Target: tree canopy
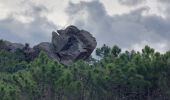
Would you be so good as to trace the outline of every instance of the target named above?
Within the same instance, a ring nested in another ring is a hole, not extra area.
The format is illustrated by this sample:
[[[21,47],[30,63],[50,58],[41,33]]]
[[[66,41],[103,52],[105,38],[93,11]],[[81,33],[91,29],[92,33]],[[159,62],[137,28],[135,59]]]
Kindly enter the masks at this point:
[[[110,47],[104,44],[101,48],[96,48],[96,55],[100,57],[100,60],[92,59],[92,58],[86,61],[78,61],[69,66],[62,65],[55,61],[51,59],[43,52],[33,61],[25,61],[21,50],[14,53],[12,53],[5,51],[0,51],[0,94],[1,100],[169,100],[170,96],[170,57],[170,51],[163,54],[157,52],[152,48],[146,46],[142,50],[142,52],[134,51],[135,50],[129,51],[121,52],[122,50],[117,46]]]

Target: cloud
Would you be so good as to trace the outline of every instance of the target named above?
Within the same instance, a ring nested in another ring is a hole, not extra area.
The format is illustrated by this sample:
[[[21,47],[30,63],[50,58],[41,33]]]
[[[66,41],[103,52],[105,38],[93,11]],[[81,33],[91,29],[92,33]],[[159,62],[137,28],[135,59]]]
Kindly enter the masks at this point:
[[[123,5],[131,6],[135,6],[140,4],[144,2],[146,2],[146,0],[118,0],[119,3]]]
[[[170,17],[170,0],[158,0],[158,3],[162,6],[159,8],[163,11],[161,12],[165,12],[163,13],[167,16],[165,17]]]
[[[23,6],[26,2],[27,4],[29,3],[29,9],[26,9],[22,12],[11,12],[5,19],[1,20],[0,21],[0,37],[4,37],[2,38],[13,42],[19,42],[23,43],[27,42],[32,44],[33,45],[34,45],[41,41],[47,41],[51,40],[49,39],[51,35],[51,31],[54,30],[55,25],[51,22],[48,21],[46,17],[42,16],[44,15],[42,14],[48,10],[43,6],[39,5],[40,6],[35,6],[33,3],[29,2],[24,1],[23,3],[22,1]]]
[[[159,50],[159,46],[156,44],[162,44],[166,45],[169,41],[170,35],[170,29],[168,28],[170,24],[170,20],[169,19],[165,19],[159,16],[153,15],[147,16],[143,16],[143,13],[148,11],[149,9],[148,7],[144,7],[134,10],[129,13],[125,14],[112,16],[108,15],[102,3],[101,3],[97,1],[92,1],[94,2],[81,2],[77,4],[71,3],[70,3],[68,8],[66,11],[70,17],[70,20],[72,20],[72,24],[79,26],[80,28],[84,28],[90,31],[96,37],[98,42],[98,46],[100,46],[105,43],[111,46],[116,44],[123,48],[129,48],[134,47],[134,45],[138,44],[138,47],[143,46],[144,42],[152,45],[158,50]],[[165,51],[170,48],[170,47],[165,47],[160,50]]]
[[[93,34],[97,38],[98,46],[99,47],[104,44],[106,44],[110,46],[114,45],[118,45],[122,48],[127,49],[134,49],[138,50],[147,44],[151,45],[153,47],[158,50],[163,52],[170,49],[170,46],[168,46],[170,35],[170,31],[169,27],[170,25],[169,8],[168,3],[164,3],[159,0],[130,0],[126,1],[120,0],[110,2],[109,0],[62,0],[62,2],[58,0],[11,0],[0,0],[0,17],[0,37],[7,40],[14,42],[19,42],[23,43],[27,42],[33,45],[40,43],[38,42],[50,41],[52,31],[59,28],[63,28],[71,24],[78,26],[79,28],[87,30]],[[162,14],[167,16],[165,17],[159,16]],[[147,2],[140,6],[136,6],[144,3],[142,2]],[[119,2],[125,3],[123,5]],[[106,7],[110,4],[109,8]],[[125,7],[124,5],[129,5]]]
[[[164,3],[170,3],[170,1],[168,0],[157,0]]]

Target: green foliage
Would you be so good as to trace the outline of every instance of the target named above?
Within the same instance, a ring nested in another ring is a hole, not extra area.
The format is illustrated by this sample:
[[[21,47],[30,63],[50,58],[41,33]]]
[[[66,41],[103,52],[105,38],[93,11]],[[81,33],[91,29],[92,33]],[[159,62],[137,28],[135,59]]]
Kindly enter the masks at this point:
[[[1,46],[4,42],[3,40],[0,40],[0,41]]]
[[[101,48],[97,48],[96,51],[96,55],[100,57],[105,57],[109,55],[111,50],[109,46],[108,48],[108,46],[104,44]]]
[[[10,53],[6,51],[0,51],[0,72],[4,72],[11,73],[18,72],[16,71],[24,69],[28,66],[26,66],[26,62],[22,62],[22,61],[18,59],[18,55],[13,53]]]
[[[41,52],[39,56],[32,62],[26,62],[23,53],[19,50],[14,53],[10,53],[6,51],[0,51],[0,94],[1,100],[146,100],[169,100],[170,96],[170,57],[170,52],[163,54],[156,52],[151,47],[147,46],[141,51],[143,52],[129,51],[121,52],[121,50],[118,46],[114,46],[111,48],[105,45],[102,47],[96,49],[96,55],[100,57],[100,60],[96,60],[91,57],[88,62],[82,61],[78,61],[71,65],[67,66],[62,65],[57,62],[50,59],[48,57],[44,52]]]

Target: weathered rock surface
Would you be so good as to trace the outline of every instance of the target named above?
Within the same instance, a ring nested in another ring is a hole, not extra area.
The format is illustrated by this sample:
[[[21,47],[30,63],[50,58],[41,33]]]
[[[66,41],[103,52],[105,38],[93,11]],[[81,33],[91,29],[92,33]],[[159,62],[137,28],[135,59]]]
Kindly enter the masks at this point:
[[[36,54],[40,54],[38,53],[41,51],[42,51],[46,52],[49,57],[55,60],[59,61],[59,58],[57,54],[55,53],[54,48],[51,43],[45,42],[43,42],[41,43],[36,46],[35,45],[33,49],[35,50]],[[38,56],[39,55],[37,55],[37,56]]]
[[[79,30],[77,27],[73,26],[69,26],[64,30],[60,30],[56,31],[59,33],[53,32],[52,35],[52,45],[54,46],[55,50],[55,52],[59,55],[60,61],[61,63],[68,64],[76,60],[81,59],[87,59],[91,54],[95,48],[97,44],[97,43],[94,37],[88,32],[83,30]]]
[[[2,49],[14,52],[18,49],[19,49],[23,50],[26,55],[31,56],[27,58],[35,58],[39,54],[41,50],[47,53],[47,55],[51,58],[56,60],[65,65],[68,65],[75,61],[80,59],[84,60],[88,58],[91,54],[95,48],[97,44],[96,39],[88,32],[84,30],[79,30],[77,27],[73,26],[69,26],[64,30],[59,30],[56,32],[52,32],[52,39],[51,43],[45,42],[43,42],[37,45],[32,48],[30,48],[26,45],[19,44],[7,42],[5,42],[5,45],[0,44],[0,50]]]
[[[1,39],[0,44],[0,50],[5,50],[11,52],[16,52],[18,48],[19,49],[23,49],[24,47],[24,45],[22,44],[16,43],[12,43],[8,41],[2,41]]]

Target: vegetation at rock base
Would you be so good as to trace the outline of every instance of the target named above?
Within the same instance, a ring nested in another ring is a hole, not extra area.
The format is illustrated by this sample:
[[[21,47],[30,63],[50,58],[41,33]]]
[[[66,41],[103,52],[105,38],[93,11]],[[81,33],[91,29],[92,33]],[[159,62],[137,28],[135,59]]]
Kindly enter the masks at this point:
[[[122,52],[118,46],[114,46],[111,48],[105,45],[102,47],[96,49],[96,55],[100,57],[100,60],[90,59],[87,61],[78,61],[73,64],[69,66],[64,66],[55,61],[49,59],[47,55],[43,52],[33,61],[25,61],[22,52],[18,51],[14,53],[11,53],[7,51],[0,51],[0,100],[169,100],[170,96],[170,51],[162,54],[147,46],[141,52],[133,51],[135,50]]]

